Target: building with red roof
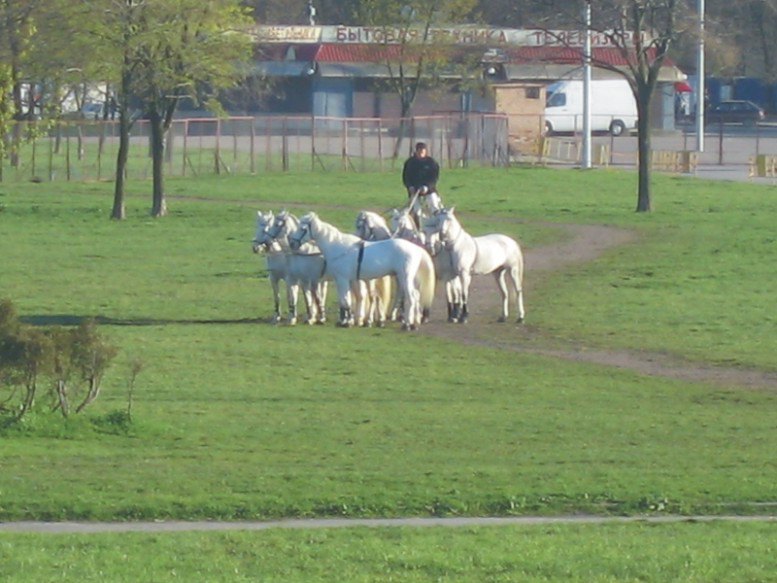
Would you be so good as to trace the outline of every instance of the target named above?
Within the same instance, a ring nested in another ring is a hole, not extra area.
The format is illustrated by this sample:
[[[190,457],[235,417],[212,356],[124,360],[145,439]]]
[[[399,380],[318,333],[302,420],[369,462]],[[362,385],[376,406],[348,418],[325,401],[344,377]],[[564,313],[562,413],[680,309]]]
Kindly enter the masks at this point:
[[[469,26],[433,29],[426,43],[399,42],[400,37],[409,31],[394,31],[376,27],[326,26],[257,26],[255,74],[275,79],[282,91],[284,98],[274,101],[273,111],[337,117],[395,117],[399,115],[399,99],[387,87],[386,80],[396,75],[399,64],[403,64],[405,74],[412,75],[417,57],[408,58],[406,53],[412,49],[416,55],[446,47],[443,66],[436,67],[435,74],[446,81],[447,90],[431,89],[419,92],[412,111],[417,116],[446,111],[493,111],[493,100],[489,98],[488,86],[497,84],[521,82],[547,85],[558,80],[582,77],[582,33],[575,31],[558,31],[499,29]],[[592,58],[594,78],[611,78],[628,67],[628,55],[603,35],[593,34]],[[656,125],[662,128],[673,115],[676,84],[684,84],[685,76],[671,61],[665,60],[659,75]]]

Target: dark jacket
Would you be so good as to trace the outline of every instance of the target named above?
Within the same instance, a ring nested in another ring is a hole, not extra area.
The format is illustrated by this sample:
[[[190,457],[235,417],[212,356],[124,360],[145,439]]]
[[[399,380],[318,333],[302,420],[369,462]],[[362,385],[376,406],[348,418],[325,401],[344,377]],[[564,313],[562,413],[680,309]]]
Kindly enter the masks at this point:
[[[428,156],[421,158],[412,155],[405,163],[403,168],[402,179],[405,187],[419,188],[426,185],[432,191],[436,190],[436,186],[439,176],[439,165],[432,157]]]

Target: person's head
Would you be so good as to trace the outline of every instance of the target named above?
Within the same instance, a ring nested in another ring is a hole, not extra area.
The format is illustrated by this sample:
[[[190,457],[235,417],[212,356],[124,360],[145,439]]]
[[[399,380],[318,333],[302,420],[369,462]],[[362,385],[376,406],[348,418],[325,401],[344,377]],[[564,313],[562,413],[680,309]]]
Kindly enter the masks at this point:
[[[419,142],[415,144],[415,148],[414,153],[416,157],[420,158],[427,157],[428,153],[427,145],[423,142]]]

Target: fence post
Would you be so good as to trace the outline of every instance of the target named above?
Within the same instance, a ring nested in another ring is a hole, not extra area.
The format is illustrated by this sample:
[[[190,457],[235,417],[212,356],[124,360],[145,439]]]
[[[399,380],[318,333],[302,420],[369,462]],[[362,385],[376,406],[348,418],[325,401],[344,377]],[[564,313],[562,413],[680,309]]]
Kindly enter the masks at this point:
[[[66,174],[67,182],[71,180],[70,154],[70,137],[69,132],[66,136]]]
[[[250,159],[249,166],[251,174],[256,174],[255,161],[255,121],[252,117],[250,124],[250,145],[249,143]]]

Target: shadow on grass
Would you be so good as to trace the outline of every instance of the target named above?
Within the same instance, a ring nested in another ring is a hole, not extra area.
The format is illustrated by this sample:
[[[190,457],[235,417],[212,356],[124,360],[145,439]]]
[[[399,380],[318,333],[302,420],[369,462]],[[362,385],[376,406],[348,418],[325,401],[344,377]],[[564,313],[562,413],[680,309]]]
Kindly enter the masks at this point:
[[[52,314],[48,315],[36,315],[20,317],[19,320],[27,324],[35,326],[76,326],[91,318],[99,325],[112,326],[155,326],[176,324],[183,325],[228,325],[269,323],[266,319],[255,318],[233,319],[164,319],[142,318],[121,319],[104,316],[84,316],[65,314]]]

